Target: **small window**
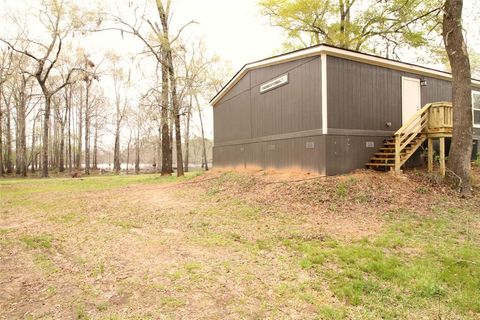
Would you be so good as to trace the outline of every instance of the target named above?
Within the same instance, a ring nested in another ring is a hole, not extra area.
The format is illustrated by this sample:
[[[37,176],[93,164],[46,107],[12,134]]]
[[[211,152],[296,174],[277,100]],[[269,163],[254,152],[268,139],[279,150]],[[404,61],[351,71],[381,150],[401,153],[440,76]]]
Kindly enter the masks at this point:
[[[474,127],[480,128],[480,91],[472,91],[472,95],[473,113],[473,121]]]

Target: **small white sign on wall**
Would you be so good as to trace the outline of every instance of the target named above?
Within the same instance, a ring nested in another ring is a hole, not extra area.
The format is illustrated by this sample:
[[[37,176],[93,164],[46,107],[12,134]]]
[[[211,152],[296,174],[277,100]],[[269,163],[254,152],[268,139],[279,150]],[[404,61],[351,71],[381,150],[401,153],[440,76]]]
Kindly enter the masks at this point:
[[[375,147],[375,143],[372,141],[367,141],[366,143],[366,147],[369,148],[373,148]]]
[[[288,83],[289,80],[288,73],[269,81],[265,83],[260,86],[260,93],[264,93],[275,89]]]
[[[306,145],[306,149],[314,149],[315,147],[315,143],[313,142],[307,142]]]

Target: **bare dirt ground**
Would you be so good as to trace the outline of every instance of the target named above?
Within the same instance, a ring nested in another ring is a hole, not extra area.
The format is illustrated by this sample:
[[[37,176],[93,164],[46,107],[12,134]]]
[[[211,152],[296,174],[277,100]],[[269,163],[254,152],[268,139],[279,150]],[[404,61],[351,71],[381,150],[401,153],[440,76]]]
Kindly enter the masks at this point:
[[[361,171],[347,176],[324,178],[307,175],[258,172],[242,173],[227,173],[218,171],[188,180],[163,183],[138,181],[117,185],[113,176],[100,179],[111,179],[111,185],[100,189],[94,180],[68,181],[68,188],[59,187],[65,180],[42,182],[37,186],[35,181],[0,184],[0,319],[252,319],[361,318],[365,315],[381,319],[381,313],[365,313],[337,294],[322,272],[313,272],[300,261],[303,255],[286,245],[293,241],[307,244],[330,240],[351,243],[374,237],[384,230],[391,216],[408,210],[420,216],[434,214],[433,208],[446,206],[468,208],[479,202],[463,202],[448,188],[438,185],[421,174],[412,173],[401,178],[386,174]],[[339,268],[333,264],[325,263],[326,269]]]

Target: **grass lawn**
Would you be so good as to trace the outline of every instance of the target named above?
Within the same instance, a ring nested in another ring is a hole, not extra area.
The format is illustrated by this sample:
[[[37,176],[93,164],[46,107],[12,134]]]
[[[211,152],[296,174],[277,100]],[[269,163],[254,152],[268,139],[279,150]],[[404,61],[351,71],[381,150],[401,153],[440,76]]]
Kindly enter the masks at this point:
[[[191,174],[181,179],[154,175],[93,177],[80,179],[1,179],[0,185],[0,319],[261,319],[480,319],[480,202],[478,198],[462,199],[421,172],[411,172],[400,178],[387,174],[361,171],[347,176],[323,178],[275,174],[215,172],[202,175]],[[476,168],[475,181],[480,177]]]

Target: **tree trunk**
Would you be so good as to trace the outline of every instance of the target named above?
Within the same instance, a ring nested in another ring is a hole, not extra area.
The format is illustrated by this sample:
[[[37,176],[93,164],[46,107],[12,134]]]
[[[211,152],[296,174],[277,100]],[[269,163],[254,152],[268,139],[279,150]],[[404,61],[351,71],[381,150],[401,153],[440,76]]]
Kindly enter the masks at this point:
[[[171,145],[169,125],[169,120],[168,122],[169,114],[169,96],[168,69],[165,63],[162,63],[161,71],[162,73],[162,83],[161,106],[161,130],[162,152],[162,161],[161,176],[171,175],[172,169]],[[165,53],[162,48],[162,59],[166,60],[165,59]]]
[[[2,94],[2,89],[3,89],[0,85],[0,177],[3,177],[4,173],[3,162],[3,135],[2,112],[2,106],[1,102]]]
[[[64,116],[61,123],[60,130],[60,137],[59,158],[59,172],[64,172],[65,170],[65,127],[67,122],[69,110],[70,108],[68,96],[67,87],[65,87],[65,111]]]
[[[207,171],[209,170],[208,165],[207,155],[206,148],[205,137],[204,132],[203,119],[200,105],[199,103],[198,98],[195,94],[195,98],[197,106],[200,121],[201,129],[202,142],[203,152],[203,157],[205,165],[205,170]]]
[[[129,141],[128,139],[127,148],[127,155],[126,168],[127,174],[129,170],[130,158],[130,148],[132,137],[132,133],[130,129]]]
[[[94,132],[94,137],[93,156],[93,160],[92,158],[93,164],[93,168],[94,170],[98,170],[98,162],[97,158],[98,154],[98,148],[97,144],[98,140],[98,115],[96,115],[95,125]]]
[[[12,151],[12,142],[11,127],[10,106],[6,104],[6,131],[5,135],[6,141],[6,150],[5,159],[6,173],[9,174],[13,173]]]
[[[190,99],[188,109],[186,113],[186,122],[185,127],[186,125],[185,132],[185,154],[184,167],[184,171],[187,172],[189,171],[189,145],[190,139],[189,141],[190,131],[190,123],[192,107],[192,95],[190,95]]]
[[[78,140],[76,159],[76,169],[79,170],[81,169],[81,165],[82,145],[82,136],[83,130],[82,126],[83,120],[83,90],[82,86],[80,86],[80,99],[78,115],[77,123],[78,125],[78,137],[77,142]]]
[[[72,128],[71,124],[72,120],[72,89],[71,87],[69,93],[68,98],[69,102],[68,115],[68,160],[69,172],[73,171],[72,170],[73,165],[72,160],[72,145],[71,136]]]
[[[137,132],[136,143],[135,162],[135,173],[138,174],[140,173],[140,123],[137,123]]]
[[[114,170],[116,174],[120,174],[119,173],[121,169],[120,152],[120,125],[118,121],[117,120],[117,125],[116,130],[114,148]]]
[[[49,137],[50,119],[51,95],[47,94],[45,96],[45,101],[44,120],[43,127],[42,150],[42,177],[47,178],[49,174]]]
[[[471,195],[471,190],[470,177],[473,134],[472,117],[471,76],[470,62],[467,49],[462,32],[462,16],[463,0],[446,0],[444,9],[443,26],[443,37],[452,70],[453,123],[453,133],[448,162],[448,168],[450,169],[449,178],[457,183],[461,193],[464,195]]]
[[[89,99],[89,90],[91,81],[86,81],[86,95],[85,102],[86,100],[85,107],[85,174],[88,175],[90,174],[90,120]]]
[[[172,111],[174,119],[175,134],[176,152],[177,173],[177,177],[184,176],[183,164],[182,153],[181,132],[180,115],[180,108],[177,91],[176,84],[176,79],[171,47],[168,44],[166,47],[166,54],[168,66],[170,80],[172,105]]]
[[[36,126],[37,114],[34,114],[32,130],[31,152],[31,173],[34,174],[35,172],[35,160],[36,156],[35,152],[36,152],[35,148],[36,138]]]
[[[25,94],[26,80],[24,78],[22,84],[19,100],[17,104],[17,149],[16,151],[17,157],[16,161],[17,165],[17,173],[25,177],[27,176],[27,158],[26,135],[26,99]]]

